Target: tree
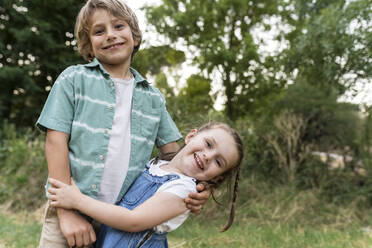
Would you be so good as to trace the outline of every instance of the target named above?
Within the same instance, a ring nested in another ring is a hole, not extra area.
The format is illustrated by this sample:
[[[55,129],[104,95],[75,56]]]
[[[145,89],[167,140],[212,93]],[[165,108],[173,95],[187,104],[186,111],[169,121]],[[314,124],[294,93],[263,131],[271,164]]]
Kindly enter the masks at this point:
[[[213,106],[213,100],[210,94],[211,89],[209,80],[198,75],[191,75],[186,81],[186,85],[176,94],[173,88],[169,86],[167,79],[164,73],[159,73],[156,77],[155,83],[167,100],[167,108],[176,123],[181,130],[190,130],[196,126],[200,126],[209,120],[209,114]]]
[[[171,68],[177,66],[181,64],[185,61],[185,56],[184,52],[174,49],[166,45],[162,46],[152,46],[148,48],[138,50],[140,51],[135,56],[133,62],[131,66],[135,68],[142,74],[145,75],[149,74],[154,75],[161,73],[161,69],[165,67]]]
[[[357,147],[361,122],[359,115],[359,109],[357,105],[338,101],[338,94],[337,90],[333,90],[325,91],[324,88],[305,83],[296,83],[289,86],[281,98],[275,101],[271,108],[273,117],[284,110],[288,110],[297,116],[301,116],[306,122],[306,128],[300,138],[306,143],[315,145],[315,148],[324,151],[330,151],[335,150],[346,151],[347,147],[355,152]]]
[[[191,75],[186,82],[186,86],[181,89],[178,95],[178,101],[180,101],[181,111],[185,114],[194,115],[198,113],[201,114],[207,115],[209,110],[213,108],[213,101],[210,95],[211,86],[209,80],[202,77],[198,75]]]
[[[327,91],[336,88],[340,96],[347,90],[354,87],[356,82],[367,83],[371,78],[372,74],[371,51],[372,36],[371,35],[371,22],[372,16],[370,0],[357,0],[353,1],[339,0],[318,0],[314,1],[298,0],[292,0],[291,3],[294,9],[292,14],[283,16],[283,21],[288,23],[291,27],[292,31],[286,34],[284,38],[289,41],[289,46],[281,55],[282,61],[278,62],[284,65],[287,75],[292,78],[297,82],[305,82],[323,87]]]
[[[1,31],[0,42],[0,90],[0,119],[6,119],[18,125],[33,125],[40,112],[47,95],[49,87],[63,69],[69,65],[77,62],[82,61],[74,50],[75,44],[73,38],[73,32],[75,17],[80,7],[78,2],[83,3],[83,1],[65,0],[48,1],[40,0],[26,1],[14,0],[12,1],[2,1],[0,8],[0,27]]]
[[[161,5],[157,7],[146,7],[146,15],[150,24],[154,26],[158,32],[168,37],[172,42],[183,41],[194,55],[194,61],[212,82],[221,81],[224,88],[224,94],[226,98],[226,112],[229,118],[234,119],[249,110],[248,102],[256,100],[255,96],[262,96],[261,85],[265,85],[266,90],[276,86],[275,82],[265,80],[262,69],[263,64],[257,51],[257,45],[253,40],[252,31],[256,25],[262,23],[265,18],[276,13],[278,1],[272,0],[254,0],[250,1],[244,0],[225,0],[221,1],[213,0],[163,0]],[[244,104],[244,108],[238,105]]]

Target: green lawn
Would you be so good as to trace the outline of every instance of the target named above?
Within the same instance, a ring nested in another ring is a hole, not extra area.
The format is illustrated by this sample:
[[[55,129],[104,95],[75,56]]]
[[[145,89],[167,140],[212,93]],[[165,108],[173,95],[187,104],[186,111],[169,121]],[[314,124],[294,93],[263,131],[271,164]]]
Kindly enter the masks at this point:
[[[326,227],[312,226],[302,226],[299,224],[295,226],[284,224],[270,222],[261,224],[259,220],[239,221],[229,230],[225,233],[219,233],[216,227],[217,223],[212,221],[201,223],[190,218],[187,223],[178,230],[169,234],[169,239],[170,247],[231,247],[276,248],[304,248],[308,247],[315,248],[367,248],[372,247],[372,233],[364,232],[361,227],[355,226],[350,226],[345,229],[339,229]]]
[[[304,248],[308,247],[315,248],[367,248],[372,247],[372,231],[363,231],[363,226],[350,226],[339,228],[324,226],[318,226],[283,224],[272,221],[267,222],[257,219],[238,219],[231,229],[224,233],[218,231],[222,224],[221,220],[211,220],[205,221],[204,218],[192,217],[180,228],[176,231],[169,234],[169,241],[170,247],[228,247],[281,248]],[[26,216],[21,216],[14,217],[0,213],[0,248],[2,243],[6,247],[37,247],[41,228],[41,223],[28,220]]]
[[[0,247],[13,248],[32,248],[37,247],[40,235],[41,228],[41,224],[35,221],[31,221],[25,214],[20,214],[16,216],[11,216],[8,214],[0,213]]]
[[[227,210],[210,200],[200,215],[196,216],[192,215],[180,228],[168,235],[171,248],[180,247],[217,247],[289,248],[372,248],[372,211],[365,197],[357,197],[343,204],[332,201],[328,201],[321,197],[321,191],[316,189],[299,191],[288,186],[272,187],[268,184],[259,180],[243,180],[239,197],[240,201],[238,205],[234,224],[226,233],[219,232],[227,220]],[[16,214],[10,214],[4,211],[0,211],[0,248],[7,247],[13,248],[37,247],[41,229],[41,225],[38,221],[42,208],[35,213],[24,212]]]

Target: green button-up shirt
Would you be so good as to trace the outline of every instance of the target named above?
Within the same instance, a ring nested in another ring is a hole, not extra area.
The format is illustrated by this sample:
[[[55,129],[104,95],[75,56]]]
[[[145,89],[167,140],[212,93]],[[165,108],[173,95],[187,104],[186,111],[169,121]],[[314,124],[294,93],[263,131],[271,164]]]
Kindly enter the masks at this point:
[[[83,193],[96,198],[99,191],[106,158],[112,125],[114,117],[116,99],[115,86],[109,74],[96,59],[92,62],[84,65],[70,66],[60,74],[53,86],[36,125],[42,130],[50,129],[59,131],[69,134],[70,138],[68,143],[71,174],[80,189]],[[130,118],[131,124],[131,143],[129,167],[126,178],[122,186],[118,199],[121,199],[131,184],[143,170],[150,157],[154,144],[158,147],[180,139],[181,135],[166,109],[166,103],[160,91],[147,82],[138,72],[131,68],[130,72],[134,75],[135,83],[132,100],[128,99],[128,104],[131,104],[131,114]]]

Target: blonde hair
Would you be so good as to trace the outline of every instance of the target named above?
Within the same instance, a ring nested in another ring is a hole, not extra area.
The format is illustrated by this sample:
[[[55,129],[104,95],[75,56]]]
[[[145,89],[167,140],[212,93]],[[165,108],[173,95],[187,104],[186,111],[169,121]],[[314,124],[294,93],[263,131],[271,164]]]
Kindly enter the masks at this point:
[[[118,18],[127,22],[131,30],[134,41],[138,41],[138,45],[134,47],[131,57],[133,59],[134,54],[138,51],[142,40],[142,35],[139,27],[137,18],[134,12],[126,5],[124,1],[120,0],[88,0],[85,4],[81,9],[77,17],[75,27],[75,35],[77,42],[78,48],[78,52],[82,55],[84,59],[90,61],[94,58],[91,53],[91,42],[89,36],[90,18],[94,13],[98,9],[103,9],[107,11],[114,16]]]

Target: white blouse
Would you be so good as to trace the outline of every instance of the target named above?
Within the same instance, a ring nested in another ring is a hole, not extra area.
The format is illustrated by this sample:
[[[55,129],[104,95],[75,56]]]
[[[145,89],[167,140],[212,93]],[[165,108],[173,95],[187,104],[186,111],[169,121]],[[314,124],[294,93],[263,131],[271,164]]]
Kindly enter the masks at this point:
[[[174,194],[184,199],[188,197],[189,193],[193,192],[197,192],[196,189],[196,183],[194,179],[185,175],[174,172],[169,172],[161,169],[160,167],[168,163],[168,161],[159,160],[157,164],[151,163],[149,170],[150,174],[158,176],[162,176],[170,174],[176,174],[181,178],[164,183],[156,192],[166,192]],[[189,214],[189,210],[186,210],[185,212],[155,227],[154,230],[159,233],[172,231],[179,227],[187,218]]]

